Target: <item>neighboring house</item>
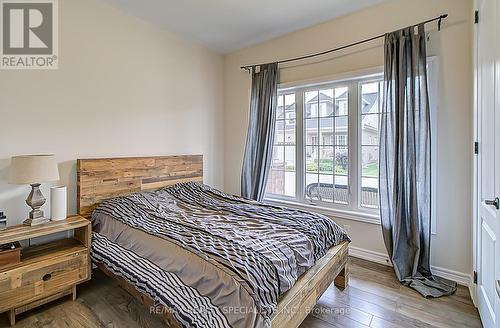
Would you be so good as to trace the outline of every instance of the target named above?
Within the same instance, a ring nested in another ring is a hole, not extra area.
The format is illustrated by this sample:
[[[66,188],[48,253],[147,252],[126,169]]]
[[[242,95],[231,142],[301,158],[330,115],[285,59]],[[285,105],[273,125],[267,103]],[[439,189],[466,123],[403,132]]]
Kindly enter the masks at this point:
[[[366,146],[378,146],[379,142],[379,121],[380,123],[379,107],[381,107],[379,94],[375,92],[374,93],[364,94],[362,101],[363,105],[361,119],[361,145]],[[378,161],[378,147],[363,147],[361,163],[370,164]]]
[[[348,133],[348,101],[346,92],[334,99],[319,91],[319,97],[315,96],[307,102],[305,112],[305,132],[306,160],[315,161],[319,159],[337,158],[341,156],[347,157]],[[378,116],[379,100],[378,92],[363,94],[363,105],[361,119],[361,127],[362,145],[378,145],[378,128],[379,114]],[[295,103],[284,106],[278,106],[275,139],[275,145],[295,145],[296,114],[295,109]],[[294,147],[285,147],[285,151],[276,153],[273,162],[273,167],[294,167],[295,153]],[[374,147],[367,147],[362,153],[363,163],[367,164],[378,160],[378,149]]]

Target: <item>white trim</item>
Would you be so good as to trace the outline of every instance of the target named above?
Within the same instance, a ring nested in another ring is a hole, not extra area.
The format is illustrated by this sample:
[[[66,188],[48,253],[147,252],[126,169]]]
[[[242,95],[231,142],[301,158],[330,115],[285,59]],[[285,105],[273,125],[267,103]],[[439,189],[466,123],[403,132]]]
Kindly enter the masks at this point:
[[[348,81],[350,80],[362,78],[369,78],[373,76],[383,74],[384,66],[377,66],[374,67],[352,71],[340,73],[313,78],[281,83],[277,86],[280,90],[285,91],[288,89],[293,89],[299,87],[318,86],[318,85],[335,83]]]
[[[353,246],[349,246],[349,255],[353,257],[389,266],[393,266],[392,265],[387,254],[379,252],[368,250]],[[473,284],[471,274],[464,273],[440,267],[435,266],[431,266],[431,269],[434,275],[457,282],[459,284],[470,288]]]
[[[361,212],[322,207],[317,205],[308,204],[304,204],[293,201],[286,200],[274,198],[270,198],[267,196],[264,200],[264,202],[273,205],[282,206],[286,206],[303,210],[319,213],[330,217],[350,220],[362,222],[371,224],[380,225],[381,223],[379,215]]]
[[[437,276],[457,282],[460,285],[465,286],[470,288],[471,285],[473,285],[472,280],[472,276],[469,274],[463,273],[448,269],[434,266],[431,266],[432,273],[436,275]]]
[[[389,266],[393,266],[392,265],[389,258],[387,254],[369,250],[349,245],[349,255],[353,257],[358,258],[372,262],[373,262]]]
[[[478,156],[473,152],[471,160],[472,162],[473,186],[472,195],[472,271],[478,271],[478,266],[479,262],[478,255],[478,240],[479,242],[478,233],[478,201],[479,193],[478,185],[479,181],[478,172]],[[478,140],[479,126],[479,91],[478,86],[479,88],[478,38],[478,24],[473,24],[473,48],[472,52],[473,58],[473,109],[472,118],[473,124],[473,137],[471,141],[473,145]],[[477,306],[477,284],[472,284],[470,288],[472,300],[475,306]],[[473,10],[479,10],[477,1],[474,1]]]

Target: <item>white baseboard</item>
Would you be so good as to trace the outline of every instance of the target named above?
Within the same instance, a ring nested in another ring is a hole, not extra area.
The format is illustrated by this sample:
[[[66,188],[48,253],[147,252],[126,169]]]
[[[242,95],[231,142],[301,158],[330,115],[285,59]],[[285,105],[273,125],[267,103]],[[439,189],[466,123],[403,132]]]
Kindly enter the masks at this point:
[[[472,278],[470,274],[463,273],[443,268],[434,266],[431,266],[432,273],[437,276],[457,282],[460,286],[461,285],[471,288],[470,287],[472,283]]]
[[[385,265],[392,266],[388,256],[387,254],[382,253],[356,247],[349,245],[349,254],[350,256],[373,262]]]
[[[349,246],[349,254],[350,256],[385,265],[392,266],[388,256],[386,253],[377,252],[360,248],[359,247]],[[463,273],[435,266],[431,266],[432,273],[437,276],[445,278],[456,282],[461,285],[465,286],[470,287],[472,282],[472,278],[470,274]]]

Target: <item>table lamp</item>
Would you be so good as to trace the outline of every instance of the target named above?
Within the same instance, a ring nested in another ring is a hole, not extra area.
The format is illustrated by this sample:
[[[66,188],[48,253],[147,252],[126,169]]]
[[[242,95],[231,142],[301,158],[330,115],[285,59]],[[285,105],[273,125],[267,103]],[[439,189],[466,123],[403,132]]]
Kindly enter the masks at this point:
[[[30,184],[32,188],[31,192],[26,200],[26,204],[32,208],[32,210],[29,214],[29,218],[24,221],[23,224],[32,226],[42,224],[47,222],[50,220],[44,217],[43,211],[39,208],[44,204],[46,200],[40,190],[40,183],[59,180],[59,176],[58,167],[54,155],[25,155],[23,156],[16,156],[12,157],[9,175],[9,183],[22,185],[26,184]]]

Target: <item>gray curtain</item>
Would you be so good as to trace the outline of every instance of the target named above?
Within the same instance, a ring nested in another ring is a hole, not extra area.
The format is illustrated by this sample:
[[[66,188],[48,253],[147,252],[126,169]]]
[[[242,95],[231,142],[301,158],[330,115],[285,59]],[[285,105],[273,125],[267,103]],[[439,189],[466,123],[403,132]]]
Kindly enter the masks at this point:
[[[431,275],[430,266],[431,172],[430,168],[431,156],[430,111],[428,97],[426,57],[426,38],[423,24],[386,34],[385,42],[384,97],[381,121],[379,171],[380,208],[384,241],[398,279],[403,283],[413,288],[426,297],[437,297],[454,293],[456,289],[456,283]]]
[[[255,67],[252,70],[252,82],[250,108],[249,121],[246,144],[244,155],[241,182],[241,194],[243,197],[261,201],[264,195],[266,186],[269,169],[271,164],[274,138],[275,128],[275,119],[277,103],[277,88],[279,81],[279,71],[277,63],[272,63],[259,66],[258,72]]]

